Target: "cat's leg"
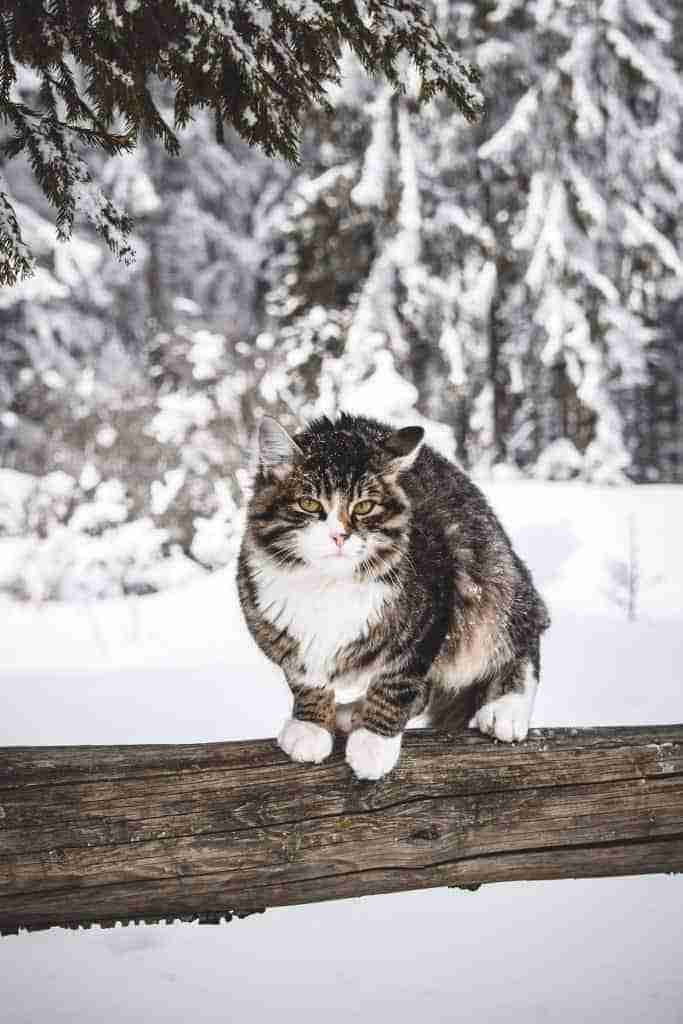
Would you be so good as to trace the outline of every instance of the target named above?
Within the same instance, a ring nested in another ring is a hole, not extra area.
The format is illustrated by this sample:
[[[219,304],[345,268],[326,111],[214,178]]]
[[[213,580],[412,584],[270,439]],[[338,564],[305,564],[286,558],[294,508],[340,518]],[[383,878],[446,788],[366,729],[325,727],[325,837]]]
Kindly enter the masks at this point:
[[[286,721],[278,737],[278,743],[282,750],[294,761],[319,763],[328,757],[332,750],[335,725],[335,703],[333,691],[324,688],[308,686],[288,680],[294,695],[292,717]]]
[[[536,659],[527,657],[520,659],[490,682],[483,692],[483,702],[469,722],[469,727],[478,729],[483,733],[504,742],[518,742],[526,739],[538,684],[538,663]]]
[[[356,725],[360,724],[360,715],[362,708],[362,701],[358,700],[353,702],[344,704],[337,704],[335,711],[335,726],[337,731],[348,735]]]
[[[358,726],[354,727],[348,738],[346,748],[346,759],[357,778],[375,780],[381,778],[394,768],[399,758],[403,733],[409,718],[421,713],[428,703],[429,685],[425,678],[414,676],[380,677],[369,686],[358,717]]]

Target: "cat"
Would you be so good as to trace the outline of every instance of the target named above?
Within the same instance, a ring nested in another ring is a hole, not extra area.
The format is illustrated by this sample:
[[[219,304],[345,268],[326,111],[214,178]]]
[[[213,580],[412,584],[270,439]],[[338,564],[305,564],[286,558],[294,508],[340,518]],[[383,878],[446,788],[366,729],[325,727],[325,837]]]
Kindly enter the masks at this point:
[[[548,612],[527,570],[480,490],[462,470],[427,445],[422,426],[397,428],[369,417],[341,413],[335,421],[323,416],[292,437],[276,420],[266,416],[259,423],[252,494],[237,566],[238,595],[248,628],[261,650],[283,670],[293,695],[293,709],[278,738],[279,746],[295,761],[320,763],[331,753],[335,730],[346,733],[346,759],[357,779],[378,780],[392,770],[399,760],[403,732],[410,723],[451,730],[468,726],[503,742],[525,740],[540,673],[539,637],[549,624]]]

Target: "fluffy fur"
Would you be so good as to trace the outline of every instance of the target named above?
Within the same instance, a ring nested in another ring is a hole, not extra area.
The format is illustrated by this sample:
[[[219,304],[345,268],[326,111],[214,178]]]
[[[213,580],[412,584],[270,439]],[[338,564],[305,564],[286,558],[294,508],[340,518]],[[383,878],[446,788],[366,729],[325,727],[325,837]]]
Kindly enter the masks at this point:
[[[402,731],[414,716],[440,728],[474,727],[500,740],[513,741],[525,739],[539,676],[539,636],[550,620],[527,570],[481,492],[463,472],[424,443],[421,427],[396,428],[372,419],[342,414],[335,422],[323,417],[293,437],[269,417],[261,421],[254,486],[238,566],[238,587],[243,612],[252,635],[266,655],[282,667],[294,696],[293,714],[280,736],[281,747],[296,760],[320,761],[329,753],[335,727],[349,734],[346,758],[358,778],[378,779],[392,769],[399,758]]]

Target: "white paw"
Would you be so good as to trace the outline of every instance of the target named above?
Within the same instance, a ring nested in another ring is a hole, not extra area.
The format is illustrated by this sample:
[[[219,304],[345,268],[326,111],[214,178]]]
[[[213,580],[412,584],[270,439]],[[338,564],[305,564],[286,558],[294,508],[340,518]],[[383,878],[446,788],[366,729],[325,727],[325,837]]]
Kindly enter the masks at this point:
[[[327,729],[314,723],[292,719],[287,719],[278,738],[278,743],[282,750],[294,761],[319,763],[330,755],[333,744],[333,737]]]
[[[341,732],[347,734],[351,732],[352,726],[352,717],[355,705],[353,703],[336,707],[335,721],[336,729]]]
[[[504,742],[516,742],[523,741],[527,736],[529,725],[531,708],[528,696],[524,693],[508,693],[482,706],[469,722],[469,728],[478,728],[481,732]]]
[[[394,768],[399,759],[402,736],[385,737],[374,733],[363,727],[354,730],[348,738],[346,748],[346,760],[357,778],[377,780],[383,777]]]

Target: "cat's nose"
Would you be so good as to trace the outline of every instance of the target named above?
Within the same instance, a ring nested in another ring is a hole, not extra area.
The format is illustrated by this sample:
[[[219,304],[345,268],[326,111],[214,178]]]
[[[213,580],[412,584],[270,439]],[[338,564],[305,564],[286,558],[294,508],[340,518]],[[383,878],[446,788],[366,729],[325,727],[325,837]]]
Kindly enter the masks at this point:
[[[330,531],[330,536],[333,541],[340,550],[348,536],[348,534],[343,527],[339,526]]]

